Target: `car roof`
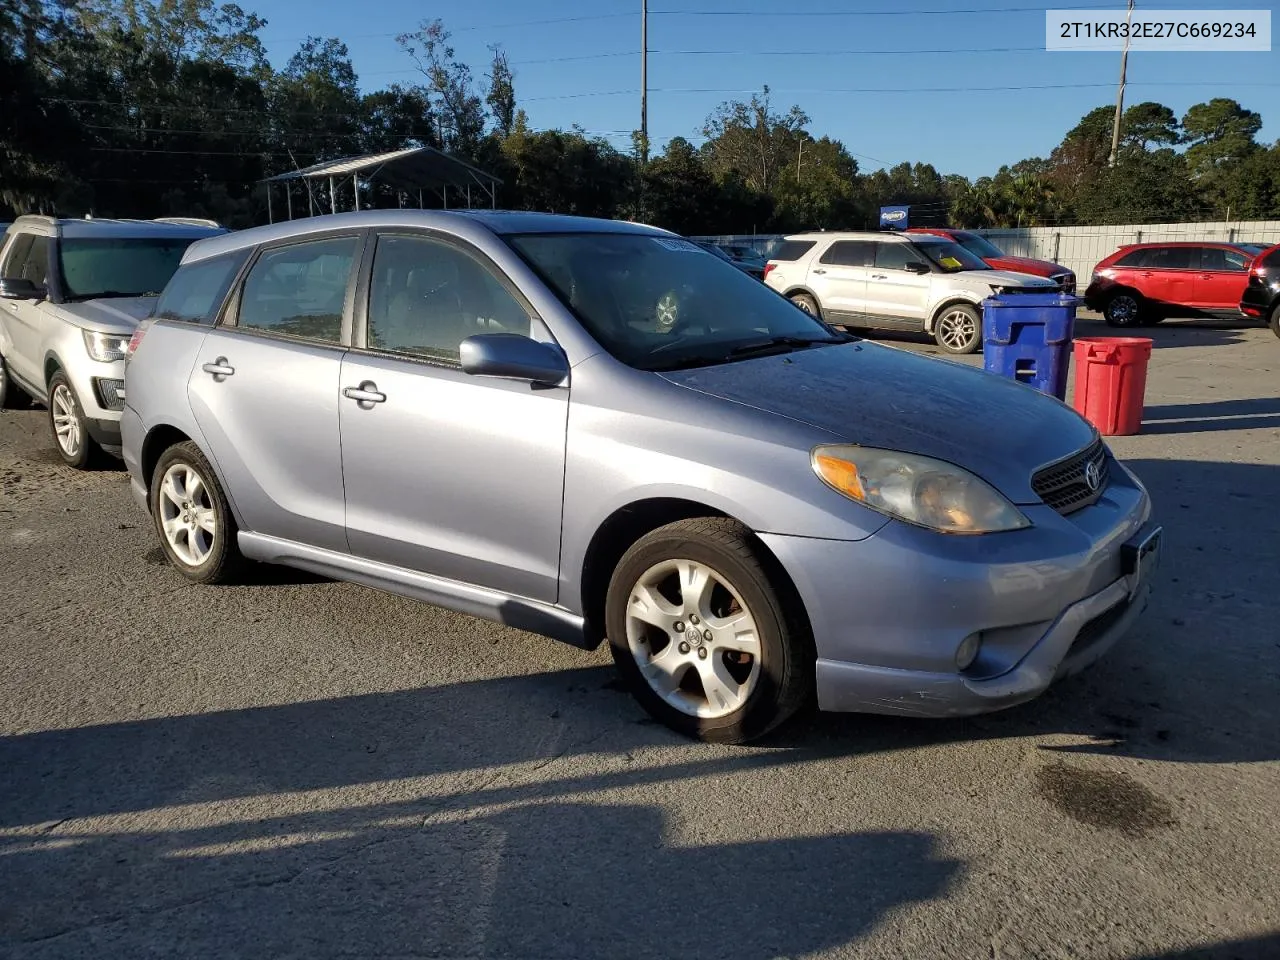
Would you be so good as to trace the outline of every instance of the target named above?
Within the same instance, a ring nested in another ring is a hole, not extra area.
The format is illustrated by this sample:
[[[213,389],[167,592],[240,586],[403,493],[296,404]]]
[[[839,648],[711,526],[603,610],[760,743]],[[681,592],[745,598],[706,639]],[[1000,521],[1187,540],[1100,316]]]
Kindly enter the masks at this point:
[[[910,242],[913,238],[904,236],[901,232],[892,231],[819,231],[794,234],[784,237],[784,241],[853,240],[900,240],[904,242]]]
[[[1201,241],[1155,241],[1121,245],[1116,252],[1152,248],[1177,247],[1219,247],[1235,249],[1245,244],[1258,245],[1252,241],[1241,241],[1237,242],[1229,241],[1205,240]]]
[[[485,235],[572,233],[622,233],[657,236],[675,236],[669,231],[639,223],[525,211],[387,209],[322,215],[278,222],[208,239],[192,245],[183,262],[202,259],[273,241],[293,239],[330,231],[348,229],[372,229],[393,227],[438,229],[475,242]]]
[[[100,218],[59,218],[37,215],[25,215],[17,218],[7,229],[18,230],[31,229],[39,233],[67,238],[98,238],[105,237],[128,238],[185,238],[198,239],[226,233],[227,229],[210,220],[199,220],[192,218],[132,219]]]

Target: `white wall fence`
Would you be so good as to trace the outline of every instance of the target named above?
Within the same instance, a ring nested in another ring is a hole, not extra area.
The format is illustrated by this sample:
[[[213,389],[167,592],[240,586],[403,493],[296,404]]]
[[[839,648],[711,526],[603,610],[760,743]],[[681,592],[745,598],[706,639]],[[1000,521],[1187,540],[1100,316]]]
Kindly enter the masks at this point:
[[[1206,241],[1280,244],[1280,220],[1242,222],[1217,222],[987,229],[973,231],[987,238],[1010,255],[1032,257],[1057,262],[1074,270],[1082,284],[1086,285],[1095,265],[1122,245],[1168,241]]]
[[[1009,255],[1033,257],[1057,262],[1075,271],[1082,287],[1087,283],[1095,265],[1122,245],[1166,241],[1210,241],[1273,244],[1280,243],[1280,220],[1219,222],[1214,222],[984,229],[972,231],[987,237]],[[763,249],[780,235],[732,235],[699,238],[719,243],[737,243]]]

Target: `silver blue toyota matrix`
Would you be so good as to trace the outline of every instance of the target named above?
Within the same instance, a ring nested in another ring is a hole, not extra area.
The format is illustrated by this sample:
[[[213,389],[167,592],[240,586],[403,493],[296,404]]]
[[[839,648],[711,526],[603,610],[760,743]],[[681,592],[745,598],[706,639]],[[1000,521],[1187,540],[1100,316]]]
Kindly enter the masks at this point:
[[[244,574],[247,560],[284,564],[384,589],[593,649],[606,639],[619,669],[647,711],[679,731],[709,740],[742,741],[763,735],[813,698],[822,709],[927,716],[969,715],[1019,704],[1103,655],[1145,608],[1160,538],[1146,492],[1086,421],[1056,399],[982,371],[864,342],[824,324],[733,266],[676,235],[644,225],[527,213],[387,211],[316,217],[196,241],[130,345],[121,433],[132,485],[174,567],[193,582],[226,582]]]

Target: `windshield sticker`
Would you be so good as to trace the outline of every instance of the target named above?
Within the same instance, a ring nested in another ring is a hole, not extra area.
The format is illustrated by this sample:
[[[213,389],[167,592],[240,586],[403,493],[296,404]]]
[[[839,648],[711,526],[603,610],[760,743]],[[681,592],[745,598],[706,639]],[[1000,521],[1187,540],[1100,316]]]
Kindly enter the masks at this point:
[[[961,269],[963,265],[957,258],[950,256],[945,256],[939,259],[940,265],[950,269]]]
[[[676,238],[653,238],[655,243],[664,249],[676,252],[703,252],[702,249],[695,244],[687,240]]]

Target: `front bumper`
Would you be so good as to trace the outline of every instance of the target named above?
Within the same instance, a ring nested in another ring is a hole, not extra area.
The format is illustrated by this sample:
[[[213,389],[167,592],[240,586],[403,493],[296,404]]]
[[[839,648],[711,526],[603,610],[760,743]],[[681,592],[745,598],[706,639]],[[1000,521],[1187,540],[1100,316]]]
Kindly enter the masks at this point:
[[[852,542],[760,535],[791,575],[805,605],[816,643],[818,700],[821,709],[937,717],[976,714],[1005,708],[1034,698],[1057,679],[1094,663],[1128,630],[1148,602],[1153,557],[1134,565],[1135,547],[1151,535],[1149,497],[1134,477],[1116,464],[1111,485],[1096,504],[1065,517],[1046,507],[1023,508],[1034,524],[1029,530],[978,537],[949,537],[894,522],[864,541]],[[981,651],[972,665],[960,671],[955,656],[963,640],[976,634],[982,638]]]
[[[1253,319],[1264,318],[1268,317],[1273,300],[1280,298],[1280,289],[1271,290],[1263,286],[1250,283],[1244,290],[1239,307],[1240,313]],[[1275,286],[1280,287],[1280,283]]]

